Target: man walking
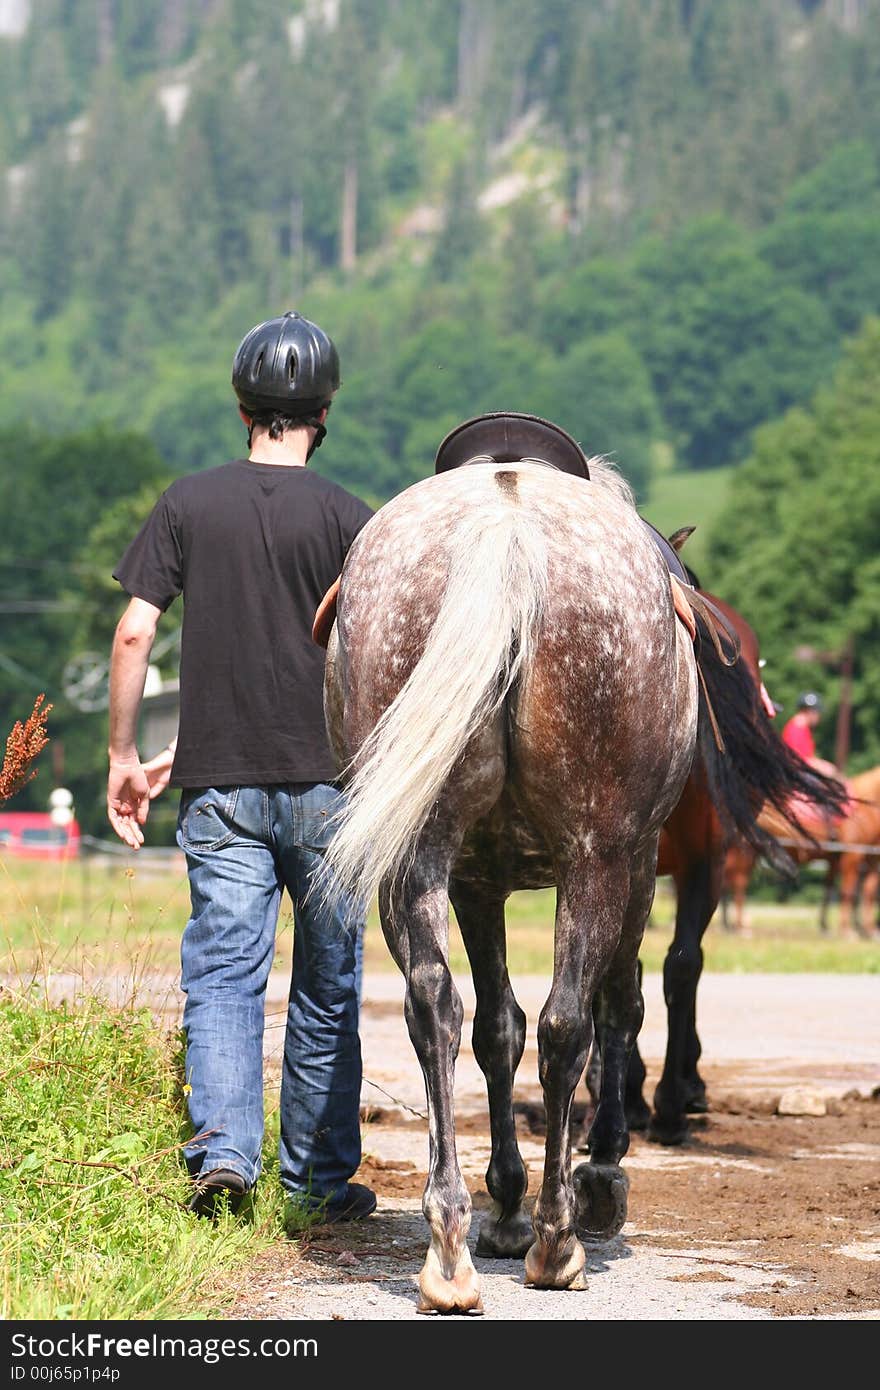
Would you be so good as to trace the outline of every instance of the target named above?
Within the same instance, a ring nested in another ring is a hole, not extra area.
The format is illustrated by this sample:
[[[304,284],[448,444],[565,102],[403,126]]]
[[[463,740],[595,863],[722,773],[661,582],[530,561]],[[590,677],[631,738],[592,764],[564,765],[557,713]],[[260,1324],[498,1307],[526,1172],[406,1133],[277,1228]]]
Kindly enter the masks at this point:
[[[187,861],[192,910],[181,944],[189,1110],[195,1136],[183,1151],[194,1185],[191,1209],[208,1216],[222,1199],[235,1208],[259,1177],[264,1126],[262,1045],[265,995],[282,892],[287,888],[294,907],[294,949],[281,1085],[280,1179],[289,1199],[289,1224],[314,1211],[325,1221],[360,1219],[376,1208],[374,1192],[349,1180],[361,1162],[359,1110],[361,1075],[356,968],[357,913],[346,903],[330,911],[309,890],[321,865],[340,795],[323,715],[323,652],[310,635],[318,602],[340,573],[348,549],[373,512],[364,502],[306,467],[326,432],[327,411],[339,386],[338,351],[323,329],[293,311],[255,326],[244,338],[234,357],[232,383],[248,435],[249,456],[178,479],[166,490],[113,573],[131,599],[117,627],[111,656],[108,817],[115,831],[133,850],[142,845],[150,798],[167,778],[181,790],[177,837]],[[180,666],[180,723],[174,749],[144,770],[137,749],[137,723],[151,649],[160,616],[180,593],[184,600]]]

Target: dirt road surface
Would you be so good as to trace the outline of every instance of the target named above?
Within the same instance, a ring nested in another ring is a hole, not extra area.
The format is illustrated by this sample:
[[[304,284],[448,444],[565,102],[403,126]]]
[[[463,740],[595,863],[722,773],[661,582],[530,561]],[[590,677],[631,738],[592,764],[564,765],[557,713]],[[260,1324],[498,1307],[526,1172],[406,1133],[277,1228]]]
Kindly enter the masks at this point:
[[[631,1180],[628,1219],[618,1238],[587,1246],[587,1291],[545,1292],[524,1287],[522,1261],[473,1260],[482,1277],[485,1320],[843,1320],[880,1318],[880,975],[708,975],[699,984],[698,1020],[711,1113],[697,1118],[686,1146],[663,1149],[636,1134],[624,1163]],[[282,1241],[247,1270],[228,1317],[249,1320],[413,1320],[430,1327],[458,1320],[419,1315],[416,1279],[429,1240],[419,1204],[427,1175],[428,1137],[422,1076],[403,1019],[403,982],[400,974],[377,972],[365,976],[363,1012],[363,1161],[357,1177],[377,1190],[378,1210],[362,1224],[315,1229],[304,1243]],[[488,1200],[484,1180],[490,1150],[484,1082],[470,1047],[474,995],[468,977],[457,977],[466,1015],[456,1075],[457,1151],[475,1207],[469,1240],[472,1253]],[[513,987],[528,1017],[527,1045],[514,1088],[518,1131],[529,1174],[529,1203],[537,1192],[543,1165],[543,1106],[537,1076],[536,1024],[548,985],[543,977],[517,977]],[[639,1041],[648,1070],[647,1098],[659,1077],[667,1036],[660,975],[645,976],[646,1018]],[[265,1051],[268,1086],[279,1082],[288,978],[273,971],[266,1003]],[[181,1001],[175,977],[142,978],[134,995],[178,1024]],[[99,987],[109,1000],[132,999],[131,980],[89,981],[55,975],[48,992],[60,997]],[[827,1113],[818,1116],[777,1114],[781,1096],[806,1085]],[[577,1095],[578,1121],[587,1111],[583,1085]]]
[[[635,1135],[625,1164],[631,1179],[629,1218],[618,1238],[587,1246],[588,1289],[584,1292],[547,1292],[524,1287],[522,1262],[474,1258],[482,1277],[485,1318],[514,1320],[779,1319],[880,1319],[880,1095],[880,976],[707,975],[701,982],[697,1012],[711,1107],[684,1148],[660,1148]],[[422,1078],[403,1020],[401,977],[378,973],[365,978],[362,1032],[364,1064],[364,1158],[358,1178],[376,1188],[379,1209],[364,1224],[316,1230],[302,1248],[291,1243],[272,1251],[252,1269],[229,1316],[250,1319],[415,1319],[428,1326],[447,1321],[417,1314],[416,1279],[428,1241],[420,1206],[429,1149]],[[473,1251],[487,1199],[484,1180],[490,1147],[484,1085],[469,1044],[474,995],[467,979],[458,979],[467,1015],[455,1081],[459,1156],[475,1207],[469,1242]],[[515,1098],[522,1152],[530,1172],[529,1201],[537,1191],[543,1164],[542,1103],[537,1077],[536,1024],[548,983],[542,978],[514,979],[515,992],[530,1021],[526,1051],[517,1075]],[[659,1075],[667,1035],[660,977],[645,978],[646,1018],[640,1041],[648,1069],[648,1097]],[[278,1069],[286,981],[274,981],[267,1007],[267,1064]],[[783,1116],[775,1113],[781,1095],[804,1084],[826,1103],[825,1116]],[[578,1117],[586,1110],[586,1091],[580,1088]]]

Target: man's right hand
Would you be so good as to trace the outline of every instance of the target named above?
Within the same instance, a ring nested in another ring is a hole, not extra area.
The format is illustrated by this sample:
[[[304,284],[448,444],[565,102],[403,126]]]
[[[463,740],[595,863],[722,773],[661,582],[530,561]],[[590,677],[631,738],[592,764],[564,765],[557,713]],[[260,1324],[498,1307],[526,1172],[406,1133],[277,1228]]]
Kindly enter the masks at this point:
[[[132,849],[138,850],[144,842],[142,827],[147,819],[150,800],[150,781],[141,763],[115,763],[111,761],[108,782],[107,807],[109,821],[117,836]]]

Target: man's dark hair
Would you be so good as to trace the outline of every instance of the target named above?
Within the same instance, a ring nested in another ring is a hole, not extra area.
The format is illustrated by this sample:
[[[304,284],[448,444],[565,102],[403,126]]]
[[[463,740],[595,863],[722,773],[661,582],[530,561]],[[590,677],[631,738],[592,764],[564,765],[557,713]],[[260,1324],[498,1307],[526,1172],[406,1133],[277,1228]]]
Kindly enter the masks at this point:
[[[252,434],[255,426],[267,429],[270,439],[277,440],[287,431],[308,426],[320,430],[322,426],[317,414],[307,416],[291,417],[278,412],[259,412],[253,415],[248,433],[248,443],[250,448],[252,441]]]

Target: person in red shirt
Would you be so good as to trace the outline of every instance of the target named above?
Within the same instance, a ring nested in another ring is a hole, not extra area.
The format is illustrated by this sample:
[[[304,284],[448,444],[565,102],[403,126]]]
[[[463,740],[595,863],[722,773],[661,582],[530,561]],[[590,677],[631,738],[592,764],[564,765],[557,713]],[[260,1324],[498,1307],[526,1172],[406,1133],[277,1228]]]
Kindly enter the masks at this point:
[[[837,769],[833,764],[816,756],[814,732],[821,720],[823,709],[821,698],[813,691],[803,693],[799,698],[796,712],[784,725],[781,735],[783,742],[813,767],[828,775],[837,775]]]

